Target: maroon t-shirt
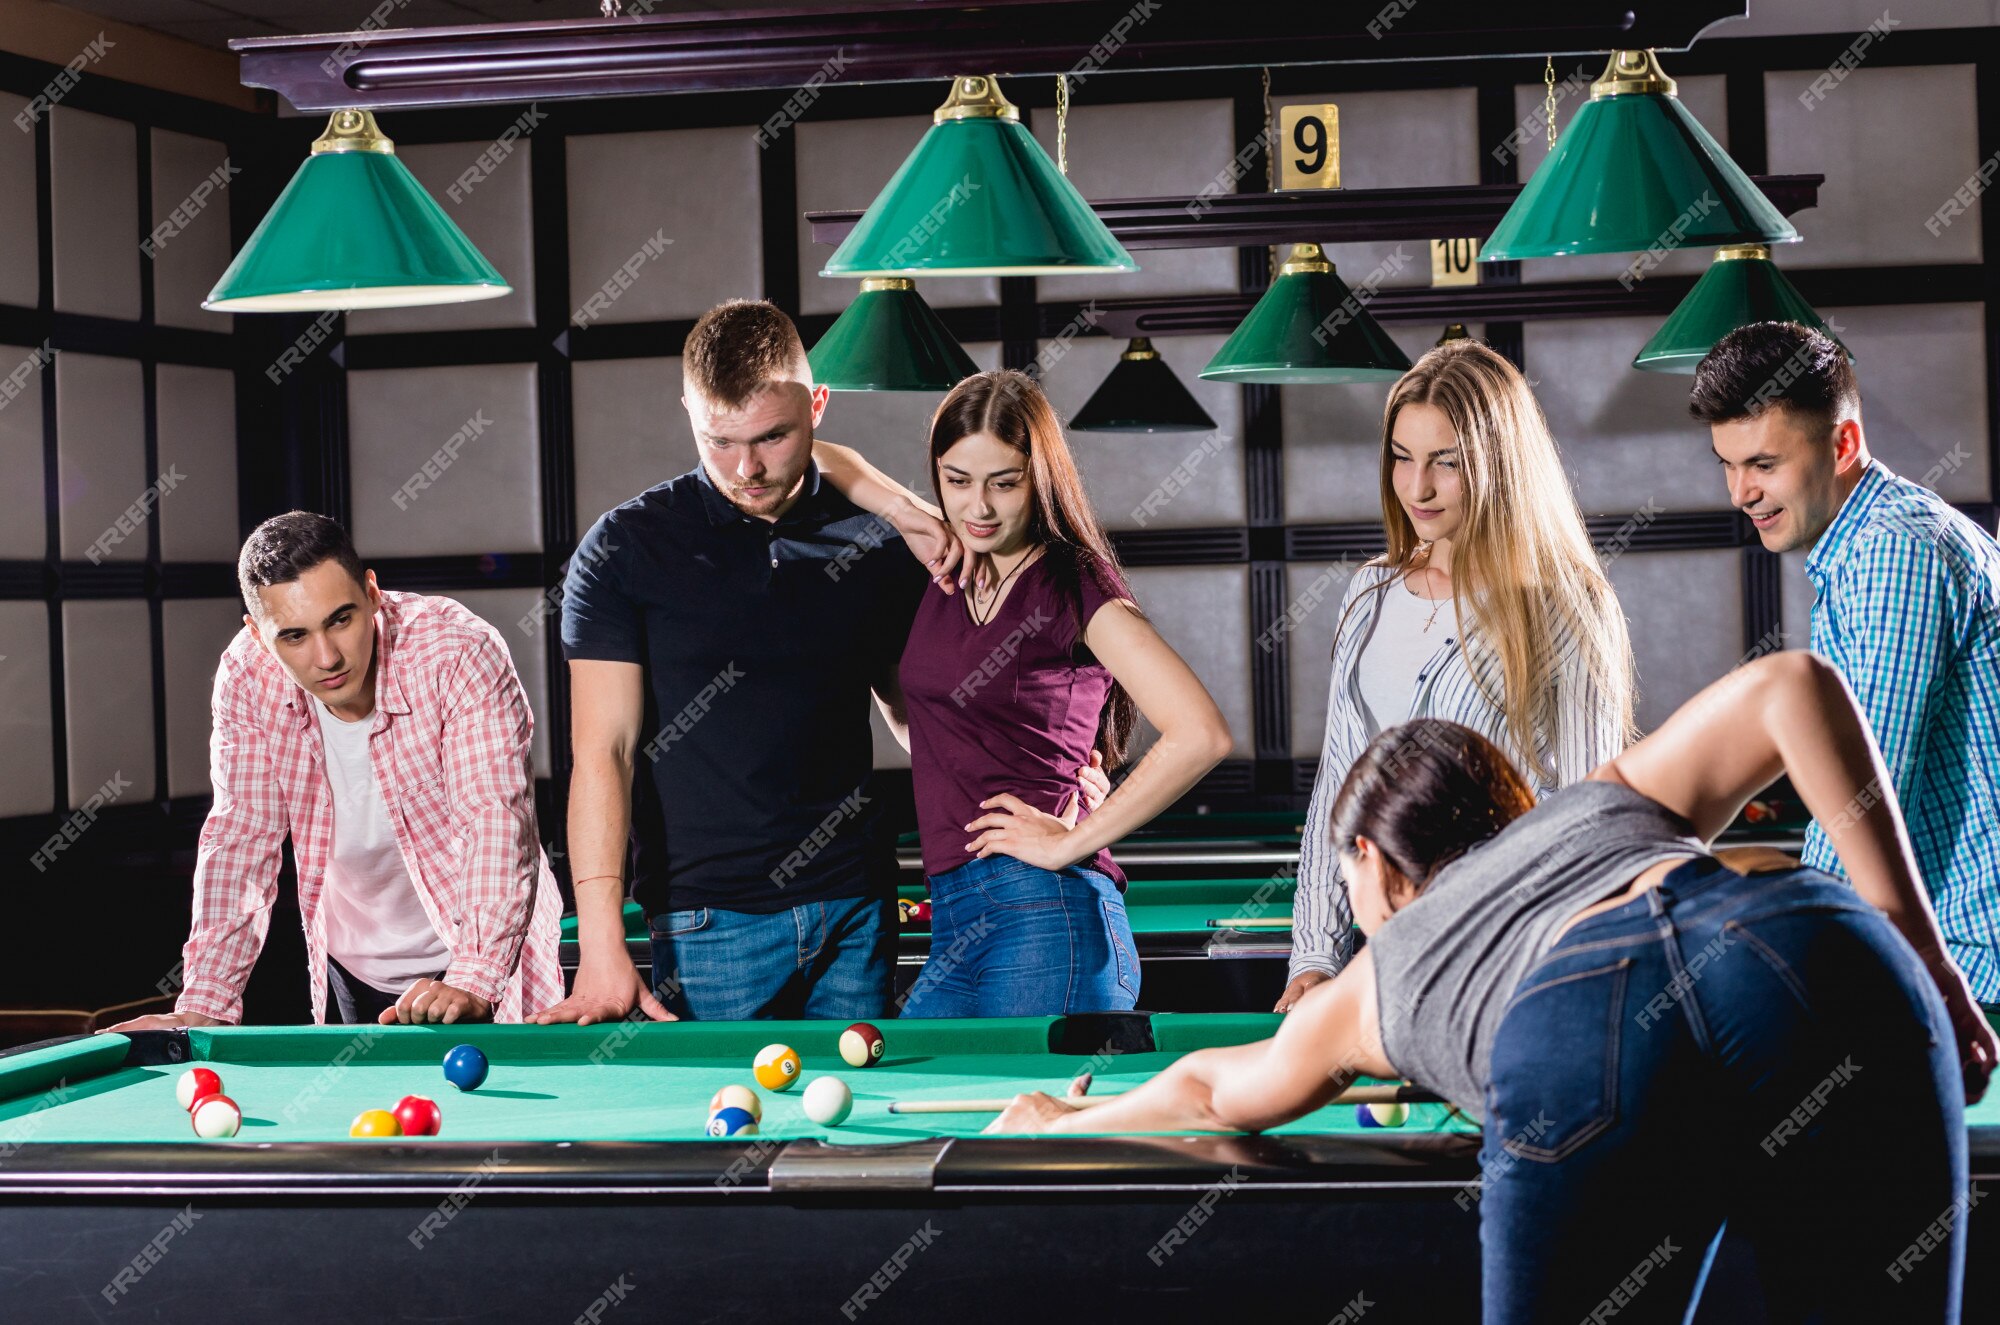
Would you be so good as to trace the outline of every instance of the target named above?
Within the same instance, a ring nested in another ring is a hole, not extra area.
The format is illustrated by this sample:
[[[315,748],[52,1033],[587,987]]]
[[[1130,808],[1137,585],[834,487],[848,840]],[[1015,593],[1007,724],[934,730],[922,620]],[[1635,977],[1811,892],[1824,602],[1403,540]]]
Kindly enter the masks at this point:
[[[972,622],[964,593],[948,596],[934,584],[925,587],[898,669],[909,723],[915,800],[925,873],[934,877],[972,860],[964,845],[976,837],[963,826],[986,813],[979,804],[1005,791],[1050,814],[1059,814],[1078,791],[1077,768],[1088,763],[1113,678],[1082,641],[1077,621],[1087,623],[1103,604],[1131,595],[1113,573],[1079,575],[1080,606],[1065,599],[1046,553],[1021,571],[991,622],[979,627]],[[1105,849],[1085,863],[1124,886],[1126,880]]]

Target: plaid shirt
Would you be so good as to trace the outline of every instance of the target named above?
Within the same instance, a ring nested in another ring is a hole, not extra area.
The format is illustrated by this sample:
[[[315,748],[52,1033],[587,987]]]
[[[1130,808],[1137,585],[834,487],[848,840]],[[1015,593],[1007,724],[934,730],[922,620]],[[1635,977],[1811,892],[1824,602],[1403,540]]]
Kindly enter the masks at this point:
[[[1873,462],[1806,559],[1806,572],[1817,592],[1811,616],[1811,648],[1834,664],[1851,686],[1875,734],[1909,826],[1915,857],[1936,909],[1947,944],[1981,1002],[2000,1002],[2000,543],[1932,492]],[[1814,823],[1807,836],[1803,862],[1837,874],[1841,867],[1824,832]]]
[[[376,621],[376,720],[370,743],[371,761],[411,880],[431,922],[451,950],[444,981],[493,1002],[496,1020],[515,1021],[560,1001],[564,993],[556,960],[561,894],[538,844],[529,751],[533,718],[504,642],[494,628],[451,599],[385,591]],[[214,801],[199,838],[191,934],[183,951],[185,981],[176,1010],[240,1022],[241,994],[268,931],[284,839],[292,838],[316,1021],[324,1021],[327,995],[325,920],[320,904],[333,837],[333,805],[313,701],[246,628],[224,650],[213,689],[210,764]]]

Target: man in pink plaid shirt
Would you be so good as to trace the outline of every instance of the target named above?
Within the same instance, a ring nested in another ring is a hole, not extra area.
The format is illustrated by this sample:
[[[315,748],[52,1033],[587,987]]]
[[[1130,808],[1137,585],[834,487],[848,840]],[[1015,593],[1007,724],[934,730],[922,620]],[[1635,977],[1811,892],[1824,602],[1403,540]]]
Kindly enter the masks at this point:
[[[322,516],[294,511],[262,523],[245,544],[238,567],[249,627],[225,649],[216,677],[210,757],[214,802],[199,839],[191,934],[183,950],[185,982],[173,1015],[139,1018],[114,1029],[209,1025],[241,1021],[243,990],[268,931],[284,839],[292,837],[316,1022],[327,1020],[329,993],[343,1022],[518,1021],[563,999],[556,957],[561,897],[537,838],[530,756],[531,714],[504,641],[493,627],[451,599],[380,590],[340,525]]]

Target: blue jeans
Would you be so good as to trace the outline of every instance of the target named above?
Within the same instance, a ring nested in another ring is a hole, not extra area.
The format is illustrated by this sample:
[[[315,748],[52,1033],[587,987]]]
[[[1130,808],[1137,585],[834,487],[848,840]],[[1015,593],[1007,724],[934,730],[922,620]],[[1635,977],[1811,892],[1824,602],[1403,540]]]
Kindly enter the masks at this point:
[[[1481,1157],[1484,1320],[1490,1325],[1551,1321],[1680,1322],[1691,1314],[1725,1225],[1754,1249],[1773,1321],[1957,1322],[1964,1260],[1968,1162],[1961,1074],[1942,999],[1908,943],[1848,886],[1814,869],[1741,876],[1706,858],[1675,868],[1657,891],[1575,925],[1520,983],[1495,1037]]]
[[[654,979],[661,1001],[679,1017],[706,1021],[793,1018],[853,1020],[887,1016],[891,996],[896,929],[890,899],[878,895],[805,904],[765,915],[708,908],[668,912],[650,917]]]
[[[1123,900],[1114,883],[1100,872],[1076,865],[1053,873],[1004,855],[974,861],[929,879],[933,909],[930,956],[901,1013],[910,1018],[1031,1016],[1134,1009],[1139,991],[1139,964]]]

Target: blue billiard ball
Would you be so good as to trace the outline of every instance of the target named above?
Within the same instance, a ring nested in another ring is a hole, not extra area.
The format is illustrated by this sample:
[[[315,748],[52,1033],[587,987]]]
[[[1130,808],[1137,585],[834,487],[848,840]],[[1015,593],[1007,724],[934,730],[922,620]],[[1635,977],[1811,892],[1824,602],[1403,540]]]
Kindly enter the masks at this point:
[[[489,1065],[486,1055],[474,1045],[462,1044],[450,1050],[443,1060],[443,1072],[447,1081],[461,1091],[476,1090],[486,1079]]]
[[[725,1137],[737,1135],[754,1135],[758,1133],[757,1121],[749,1111],[730,1105],[716,1111],[709,1116],[705,1129],[707,1135],[713,1137]]]

